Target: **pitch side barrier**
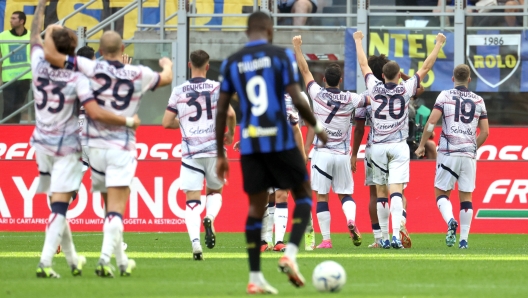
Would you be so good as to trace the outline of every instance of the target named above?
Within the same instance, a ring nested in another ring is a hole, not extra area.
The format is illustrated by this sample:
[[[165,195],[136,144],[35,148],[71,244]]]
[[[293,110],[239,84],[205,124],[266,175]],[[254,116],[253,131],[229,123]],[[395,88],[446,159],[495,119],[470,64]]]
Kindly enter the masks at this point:
[[[511,140],[507,135],[527,135],[528,127],[492,127],[490,137],[479,153],[476,187],[473,197],[475,216],[472,226],[472,232],[483,233],[527,233],[528,214],[528,139]],[[185,195],[180,188],[181,146],[181,135],[179,131],[168,131],[158,126],[141,126],[138,131],[138,168],[131,189],[131,195],[124,221],[127,231],[146,232],[186,232],[184,216],[185,204]],[[0,231],[42,231],[45,227],[49,213],[48,200],[45,195],[36,193],[39,178],[33,151],[28,142],[33,126],[0,126],[0,216]],[[433,186],[436,164],[433,160],[410,161],[410,182],[405,192],[408,202],[408,229],[414,233],[445,232],[445,225],[436,207]],[[227,148],[230,161],[230,175],[223,194],[223,207],[215,223],[216,231],[242,232],[247,213],[248,201],[243,191],[239,154],[231,148]],[[91,183],[88,170],[81,184],[78,197],[69,208],[68,217],[74,231],[100,231],[103,220],[103,205],[100,193],[90,193]],[[370,222],[368,212],[368,187],[364,186],[364,162],[359,159],[357,172],[353,175],[355,184],[353,196],[358,207],[357,222],[362,231],[370,231]],[[340,201],[332,193],[329,207],[333,215],[332,230],[336,232],[347,232]],[[454,191],[452,200],[456,211],[458,196]],[[363,157],[364,143],[358,157]],[[290,196],[290,205],[295,204]],[[202,202],[207,199],[202,195]],[[440,133],[437,127],[436,136]],[[235,135],[238,140],[238,131]]]

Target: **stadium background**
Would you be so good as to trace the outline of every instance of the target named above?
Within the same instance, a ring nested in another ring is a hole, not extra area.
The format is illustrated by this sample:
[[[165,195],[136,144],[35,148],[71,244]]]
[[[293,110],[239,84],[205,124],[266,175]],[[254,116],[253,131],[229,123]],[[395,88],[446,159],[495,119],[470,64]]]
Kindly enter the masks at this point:
[[[475,46],[468,48],[468,59],[475,62],[475,56],[482,56],[484,68],[475,66],[471,88],[485,97],[492,125],[490,138],[481,151],[478,167],[477,189],[474,195],[475,218],[471,232],[502,233],[526,233],[528,183],[528,141],[525,137],[528,133],[527,101],[524,93],[528,87],[528,45],[525,32],[520,28],[518,32],[503,33],[518,36],[519,44],[509,46]],[[140,162],[125,220],[126,231],[186,231],[183,217],[184,195],[178,188],[180,131],[168,132],[158,125],[171,89],[166,88],[147,98],[152,104],[141,106],[147,111],[140,115],[145,124],[138,132]],[[32,125],[3,125],[0,131],[0,231],[41,231],[48,213],[45,195],[35,195],[38,174],[28,142],[32,129]],[[433,161],[412,161],[411,166],[411,182],[406,192],[408,200],[408,227],[411,232],[444,232],[444,225],[436,209],[432,187],[435,166]],[[397,60],[404,71],[412,75],[423,59],[437,31],[421,30],[370,30],[369,54],[387,53],[389,58]],[[243,231],[247,202],[241,186],[241,178],[237,153],[231,150],[228,155],[231,160],[232,173],[224,194],[224,205],[217,222],[218,231]],[[326,60],[334,60],[345,66],[344,89],[355,90],[355,51],[350,38],[355,29],[348,28],[341,40],[336,41],[339,46],[334,53],[308,50],[306,54],[316,79],[320,81]],[[86,174],[79,200],[72,206],[69,215],[74,231],[99,231],[102,215],[100,196],[89,194],[90,181]],[[453,66],[453,34],[447,32],[448,41],[432,72],[424,81],[427,91],[422,97],[430,108],[438,91],[453,86],[450,79]],[[127,5],[130,1],[95,1],[97,2],[69,20],[64,25],[70,28],[81,26],[92,27],[114,12]],[[195,9],[200,13],[240,14],[254,3],[250,0],[229,1],[198,0]],[[362,186],[364,177],[363,166],[361,162],[355,175],[355,198],[358,205],[358,225],[365,232],[370,230],[367,208],[368,189]],[[36,1],[0,0],[1,29],[9,28],[9,17],[13,11],[22,10],[28,15],[27,24],[31,22]],[[88,1],[55,1],[56,9],[46,9],[46,24],[55,22]],[[115,27],[127,40],[137,35],[137,10],[132,10]],[[243,17],[205,17],[194,19],[194,25],[209,25],[242,26],[246,23]],[[143,5],[143,24],[156,24],[160,21],[158,0],[148,0]],[[146,45],[130,45],[126,51],[142,64],[155,65],[155,57],[149,58],[150,53]],[[344,220],[337,197],[332,197],[330,204],[333,216],[332,231],[345,232]],[[216,78],[221,58],[212,53],[210,78]],[[479,30],[470,34],[484,36],[504,34],[499,31]],[[166,1],[166,16],[177,10],[176,1]],[[309,39],[317,40],[317,33],[304,33]],[[167,21],[168,26],[177,24],[177,18]],[[195,29],[190,35],[192,40],[193,34],[209,29]],[[162,48],[159,54],[170,51]],[[100,33],[91,38],[97,40]]]

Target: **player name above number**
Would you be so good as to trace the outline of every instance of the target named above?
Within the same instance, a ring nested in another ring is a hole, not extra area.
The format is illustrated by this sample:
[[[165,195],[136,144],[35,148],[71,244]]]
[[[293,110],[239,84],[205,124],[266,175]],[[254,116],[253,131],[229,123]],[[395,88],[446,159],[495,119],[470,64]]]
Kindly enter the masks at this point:
[[[49,76],[51,80],[52,79],[55,80],[60,79],[64,79],[69,80],[74,73],[73,71],[62,69],[51,69],[42,67],[38,70],[38,74],[44,76]]]
[[[402,86],[396,86],[396,87],[392,89],[388,89],[383,87],[379,87],[377,86],[375,87],[374,88],[373,93],[378,94],[385,94],[389,95],[396,94],[402,94],[405,92],[405,88]]]
[[[256,59],[249,61],[240,62],[237,64],[239,71],[239,73],[252,72],[261,69],[266,68],[270,68],[271,66],[271,60],[268,56]]]
[[[214,88],[213,84],[205,83],[199,83],[197,84],[192,84],[185,86],[183,86],[183,92],[193,91],[198,90],[209,90]]]
[[[132,80],[138,76],[138,72],[134,70],[132,70],[121,68],[118,69],[112,65],[105,65],[102,63],[98,63],[96,66],[96,70],[103,70],[121,79],[128,79]]]

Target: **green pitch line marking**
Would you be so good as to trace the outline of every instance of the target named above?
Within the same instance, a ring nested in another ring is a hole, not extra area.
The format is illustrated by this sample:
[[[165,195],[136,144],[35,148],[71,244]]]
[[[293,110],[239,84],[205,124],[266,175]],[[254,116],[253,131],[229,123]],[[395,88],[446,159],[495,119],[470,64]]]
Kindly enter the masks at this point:
[[[528,210],[516,209],[479,209],[476,218],[484,219],[488,218],[489,219],[528,219]]]
[[[501,261],[505,260],[522,261],[528,261],[528,255],[503,255],[481,254],[476,255],[456,254],[423,254],[389,253],[379,252],[381,253],[359,254],[338,254],[300,253],[298,258],[337,259],[343,258],[370,259],[386,259],[409,260],[458,260],[465,261],[472,260]],[[155,253],[147,252],[127,252],[128,258],[145,259],[192,259],[191,253],[181,253],[159,252]],[[207,259],[247,259],[247,253],[209,253],[203,255]],[[40,257],[40,252],[0,252],[0,258],[36,258]],[[89,258],[99,258],[100,252],[78,252],[79,255],[83,255]],[[278,260],[282,254],[269,253],[265,253],[260,256],[266,259],[274,259]]]

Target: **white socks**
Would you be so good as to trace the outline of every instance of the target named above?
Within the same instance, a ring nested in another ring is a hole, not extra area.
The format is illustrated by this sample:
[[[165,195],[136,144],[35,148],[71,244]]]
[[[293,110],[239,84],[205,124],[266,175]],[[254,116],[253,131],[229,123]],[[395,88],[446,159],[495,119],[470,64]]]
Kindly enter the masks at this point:
[[[278,241],[283,242],[288,222],[288,212],[287,203],[278,203],[277,202],[274,216],[275,236],[275,243],[280,242]]]
[[[44,246],[42,252],[40,262],[44,267],[51,267],[53,257],[56,253],[58,247],[61,242],[62,237],[64,232],[64,228],[66,223],[66,219],[64,215],[57,213],[51,213],[48,220],[48,224],[46,229]],[[68,205],[67,203],[64,204]]]
[[[452,219],[454,219],[453,211],[452,209],[452,205],[448,197],[443,195],[437,197],[437,203],[436,203],[441,214],[446,224]]]
[[[293,261],[295,262],[296,261],[296,257],[299,250],[298,246],[290,242],[286,245],[286,246],[284,255],[288,257]]]
[[[217,216],[221,208],[222,204],[222,195],[219,193],[212,193],[206,196],[206,216],[210,217],[214,220]]]
[[[275,219],[274,221],[274,215],[276,210],[275,203],[272,204],[268,204],[268,210],[269,216],[266,227],[263,224],[263,231],[264,229],[266,234],[265,237],[265,241],[270,243],[273,242],[273,231]]]
[[[262,220],[261,239],[263,241],[268,242],[267,237],[267,229],[269,218],[269,212],[268,208],[266,208]]]
[[[119,239],[116,245],[114,253],[118,267],[124,267],[125,270],[128,264],[128,258],[125,252],[124,251],[122,243],[123,241],[123,232],[121,231]]]
[[[347,220],[354,220],[355,222],[356,212],[356,205],[354,201],[351,196],[345,196],[342,200],[342,209],[344,213]]]
[[[468,237],[470,229],[473,213],[472,202],[461,202],[460,219],[460,241],[463,240],[468,240]]]
[[[391,195],[391,201],[390,210],[392,222],[393,236],[394,236],[398,239],[400,239],[400,226],[402,218],[403,208],[403,203],[402,194],[400,193],[394,193],[392,194]]]
[[[78,257],[73,243],[72,236],[68,221],[66,219],[65,223],[62,238],[60,245],[61,245],[61,249],[64,254],[66,259],[69,266],[77,266],[78,264]]]
[[[186,225],[191,242],[196,240],[200,241],[200,227],[201,223],[200,210],[201,200],[191,200],[186,202],[185,219]]]
[[[388,200],[387,198],[378,198],[377,201],[377,212],[379,224],[381,231],[383,240],[389,240],[389,234],[388,230],[389,226],[389,220],[390,212]]]
[[[103,227],[103,232],[104,234],[100,260],[101,259],[106,265],[110,262],[112,254],[116,251],[117,245],[121,246],[123,229],[122,215],[116,212],[107,213]]]

